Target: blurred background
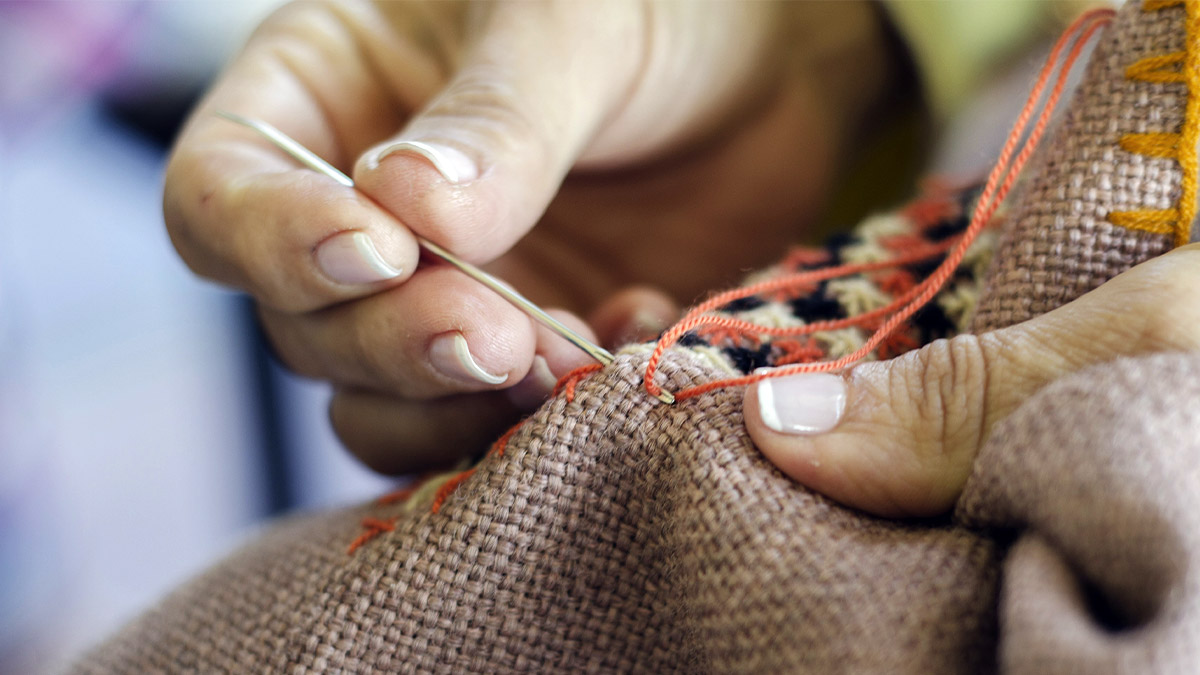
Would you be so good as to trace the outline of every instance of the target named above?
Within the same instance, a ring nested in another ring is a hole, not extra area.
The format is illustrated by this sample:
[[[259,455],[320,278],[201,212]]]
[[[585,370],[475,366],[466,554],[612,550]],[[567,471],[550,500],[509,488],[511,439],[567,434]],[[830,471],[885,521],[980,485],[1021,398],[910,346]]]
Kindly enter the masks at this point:
[[[322,507],[380,494],[391,482],[366,473],[338,446],[327,423],[325,389],[286,375],[268,360],[246,299],[195,279],[175,255],[162,225],[159,206],[166,148],[192,101],[276,0],[224,2],[0,2],[0,674],[38,674],[59,671],[72,657],[250,535],[268,517],[286,510]]]

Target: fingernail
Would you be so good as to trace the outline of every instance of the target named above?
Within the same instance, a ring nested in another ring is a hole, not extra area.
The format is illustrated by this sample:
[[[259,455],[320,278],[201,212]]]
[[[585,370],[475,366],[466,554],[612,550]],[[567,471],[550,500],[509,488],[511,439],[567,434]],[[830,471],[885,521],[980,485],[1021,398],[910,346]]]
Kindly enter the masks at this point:
[[[371,240],[365,233],[356,231],[337,234],[327,239],[318,246],[315,255],[318,265],[324,274],[336,283],[350,285],[367,284],[394,278],[400,275],[401,271],[386,262],[382,257]]]
[[[402,152],[411,152],[425,157],[450,184],[460,184],[472,181],[478,177],[478,170],[473,162],[466,154],[449,146],[419,141],[401,141],[384,146],[372,152],[367,161],[368,168],[373,170],[378,167],[381,161],[390,155]]]
[[[777,432],[800,435],[824,433],[834,428],[839,422],[844,412],[846,401],[846,386],[842,377],[826,373],[807,373],[796,375],[765,379],[758,382],[757,389],[760,416],[766,426]]]
[[[533,360],[530,370],[521,381],[505,392],[509,399],[519,410],[528,411],[535,409],[543,403],[553,391],[556,381],[544,357],[536,355]]]
[[[471,353],[465,337],[460,332],[450,332],[434,339],[429,348],[429,358],[436,369],[452,378],[474,383],[481,382],[486,384],[495,385],[505,382],[508,378],[507,374],[499,375],[488,372],[477,363]]]

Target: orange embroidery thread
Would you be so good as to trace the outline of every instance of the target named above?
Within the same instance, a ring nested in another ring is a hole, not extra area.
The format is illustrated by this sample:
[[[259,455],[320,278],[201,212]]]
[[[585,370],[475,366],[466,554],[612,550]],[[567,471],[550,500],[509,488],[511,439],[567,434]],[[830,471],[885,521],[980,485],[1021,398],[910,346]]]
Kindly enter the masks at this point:
[[[910,317],[932,300],[950,278],[965,256],[968,248],[997,210],[1039,142],[1066,84],[1067,75],[1090,37],[1111,21],[1114,11],[1106,9],[1087,11],[1073,23],[1055,45],[992,170],[967,228],[953,243],[953,248],[934,272],[911,291],[885,307],[848,319],[859,322],[869,316],[876,318],[892,312],[858,350],[835,360],[778,367],[765,372],[710,382],[675,393],[675,400],[683,400],[719,389],[750,384],[772,377],[780,377],[799,373],[837,371],[857,363],[878,348]],[[811,281],[816,277],[829,278],[898,266],[898,258],[878,263],[847,265],[826,270],[812,270],[720,294],[696,307],[661,337],[647,364],[644,376],[644,389],[655,397],[663,390],[653,379],[664,353],[689,330],[706,324],[770,335],[796,335],[816,329],[814,324],[800,328],[773,329],[730,318],[703,314],[734,300]],[[1069,43],[1071,47],[1045,103],[1020,151],[1015,152],[1062,53]],[[891,348],[900,347],[901,340],[888,343]]]
[[[365,517],[362,522],[365,531],[356,538],[349,546],[346,553],[350,555],[367,543],[378,536],[386,532],[394,531],[397,518],[384,519],[380,519],[372,517]]]

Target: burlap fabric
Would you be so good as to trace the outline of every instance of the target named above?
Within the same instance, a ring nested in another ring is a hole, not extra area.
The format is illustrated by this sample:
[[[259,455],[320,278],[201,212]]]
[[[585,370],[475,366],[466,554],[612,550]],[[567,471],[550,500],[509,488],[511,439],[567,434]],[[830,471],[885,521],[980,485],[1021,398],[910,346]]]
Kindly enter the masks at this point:
[[[1177,159],[1128,150],[1130,135],[1180,132],[1190,92],[1186,81],[1149,81],[1144,77],[1129,77],[1128,69],[1144,59],[1182,53],[1189,42],[1183,5],[1148,10],[1142,2],[1129,2],[1091,59],[1086,75],[1062,121],[1062,127],[1040,152],[1025,184],[1016,190],[1014,221],[1004,237],[972,326],[975,333],[1021,322],[1069,302],[1139,262],[1168,251],[1175,245],[1173,233],[1154,233],[1113,224],[1111,215],[1174,209],[1180,198],[1181,173]],[[1179,69],[1182,76],[1185,63],[1163,65],[1163,74]],[[1152,76],[1151,80],[1176,79]]]
[[[1200,669],[1200,415],[1200,355],[1164,355],[1101,365],[1048,386],[997,428],[981,453],[953,519],[917,523],[884,521],[842,508],[790,481],[760,457],[742,427],[740,390],[722,390],[667,407],[641,391],[645,355],[633,351],[579,384],[573,399],[556,396],[521,427],[501,455],[489,456],[434,514],[427,503],[372,505],[285,521],[174,594],[79,661],[75,672],[805,672],[809,673],[1196,672]],[[1006,323],[1049,309],[1169,244],[1098,221],[1091,193],[1076,193],[1076,174],[1057,171],[1094,161],[1092,141],[1058,137],[1034,175],[979,317],[982,325]],[[1184,29],[1182,7],[1145,12],[1133,5],[1103,39],[1086,83],[1067,113],[1070,120],[1089,119],[1099,91],[1113,91],[1119,65],[1147,48],[1126,34],[1166,39]],[[723,376],[698,349],[681,347],[670,352],[659,375],[675,390]],[[396,517],[395,525],[348,555],[347,545],[365,516]],[[1069,122],[1067,135],[1109,134],[1106,124]],[[1179,168],[1160,165],[1158,183],[1178,192]],[[1149,199],[1125,186],[1105,199]],[[1107,113],[1120,124],[1138,100],[1123,99],[1127,108]],[[1129,173],[1116,154],[1112,177]]]

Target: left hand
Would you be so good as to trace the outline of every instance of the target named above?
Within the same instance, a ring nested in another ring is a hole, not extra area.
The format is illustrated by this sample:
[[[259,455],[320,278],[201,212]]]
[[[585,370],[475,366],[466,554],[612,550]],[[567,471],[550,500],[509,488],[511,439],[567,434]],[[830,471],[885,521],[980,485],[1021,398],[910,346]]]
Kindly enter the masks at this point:
[[[1196,243],[1143,263],[1080,298],[1033,320],[994,332],[941,340],[892,360],[860,364],[844,376],[817,374],[768,379],[746,389],[745,416],[749,433],[764,455],[790,477],[848,506],[889,517],[930,516],[951,510],[971,473],[974,458],[995,426],[1041,387],[1066,374],[1117,358],[1159,352],[1200,350],[1200,244]]]

